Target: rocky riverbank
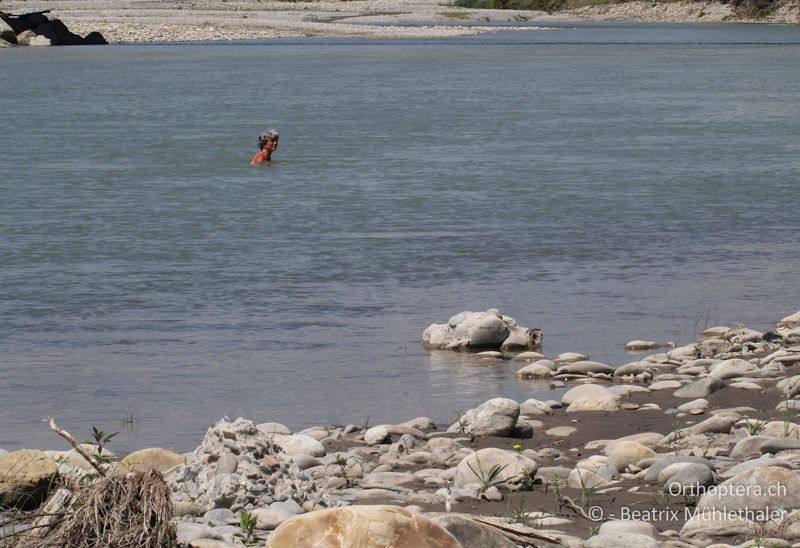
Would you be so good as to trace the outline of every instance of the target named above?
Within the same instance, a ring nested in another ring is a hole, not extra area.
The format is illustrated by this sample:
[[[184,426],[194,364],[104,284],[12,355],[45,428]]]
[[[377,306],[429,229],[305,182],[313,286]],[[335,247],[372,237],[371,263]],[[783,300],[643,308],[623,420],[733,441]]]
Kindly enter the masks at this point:
[[[436,38],[484,33],[509,28],[507,24],[527,21],[554,22],[586,20],[611,20],[693,22],[748,21],[730,3],[681,1],[612,3],[550,14],[540,11],[518,10],[484,10],[455,7],[447,0],[370,0],[287,2],[268,0],[174,0],[159,2],[144,0],[5,0],[3,10],[14,13],[48,10],[66,23],[73,32],[80,34],[98,31],[111,43],[235,40],[246,40],[311,36],[346,36],[384,38]],[[799,23],[800,15],[796,2],[788,1],[773,12],[757,21],[774,23]],[[512,27],[524,32],[543,31],[542,27],[529,26],[524,28]]]
[[[103,465],[118,471],[153,469],[162,472],[171,490],[179,543],[183,546],[210,547],[257,545],[275,547],[310,546],[333,534],[335,546],[569,546],[593,548],[611,546],[793,546],[800,540],[800,375],[800,311],[763,333],[739,325],[707,328],[699,341],[666,351],[640,355],[636,361],[614,367],[573,352],[549,358],[533,350],[515,354],[491,351],[481,355],[501,366],[517,367],[519,379],[546,379],[564,395],[547,401],[493,398],[465,412],[448,425],[435,425],[425,416],[393,424],[322,426],[293,433],[282,424],[223,419],[210,428],[196,451],[182,455],[158,448],[144,449]],[[27,513],[43,502],[47,489],[67,478],[85,483],[95,475],[89,463],[75,451],[47,452],[28,450],[0,455],[0,504],[20,510],[5,510],[0,535],[24,534]],[[454,316],[481,326],[494,311]],[[655,347],[655,342],[631,341],[630,348]]]

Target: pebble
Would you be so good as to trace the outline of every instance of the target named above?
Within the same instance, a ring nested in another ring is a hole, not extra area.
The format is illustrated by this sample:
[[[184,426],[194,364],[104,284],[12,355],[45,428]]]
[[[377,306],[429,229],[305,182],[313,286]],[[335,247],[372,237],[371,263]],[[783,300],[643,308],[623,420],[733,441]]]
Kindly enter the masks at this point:
[[[556,427],[546,430],[545,433],[548,436],[560,438],[568,437],[577,431],[577,428],[569,426],[559,426],[561,427]]]

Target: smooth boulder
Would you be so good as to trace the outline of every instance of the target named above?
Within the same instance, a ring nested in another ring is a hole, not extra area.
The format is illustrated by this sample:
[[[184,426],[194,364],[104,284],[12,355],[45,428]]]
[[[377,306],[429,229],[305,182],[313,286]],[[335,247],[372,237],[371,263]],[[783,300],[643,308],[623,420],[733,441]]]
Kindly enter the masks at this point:
[[[712,366],[709,370],[709,378],[715,378],[724,380],[733,378],[746,376],[758,370],[758,367],[750,362],[740,359],[729,359],[720,362]]]
[[[475,436],[495,436],[506,437],[512,434],[520,414],[520,406],[516,401],[506,398],[495,398],[485,402],[476,408],[469,410],[447,429],[447,432],[467,434]]]
[[[597,374],[599,373],[613,375],[614,370],[611,366],[598,362],[581,360],[559,367],[556,372],[558,374],[575,374],[582,375]]]
[[[10,507],[25,510],[35,509],[44,501],[58,473],[58,468],[55,462],[41,451],[26,449],[0,455],[0,507]]]
[[[461,544],[445,529],[428,518],[400,507],[387,505],[341,507],[313,512],[294,517],[281,524],[270,536],[268,546],[272,548],[279,548],[352,547],[361,546],[373,548],[461,548]]]
[[[725,382],[722,379],[713,377],[707,377],[690,383],[677,390],[672,394],[676,397],[686,399],[695,399],[704,398],[725,386]]]
[[[495,448],[485,448],[464,457],[458,465],[453,479],[454,487],[461,488],[471,485],[477,485],[488,487],[493,484],[498,484],[506,482],[519,483],[527,476],[532,478],[537,468],[537,463],[531,459],[519,453]],[[493,474],[492,470],[498,470]]]
[[[309,436],[301,434],[285,435],[276,434],[273,437],[274,442],[285,452],[291,456],[304,455],[309,455],[313,457],[320,457],[325,456],[326,451],[323,445],[317,440]]]
[[[656,456],[655,451],[635,441],[629,440],[623,441],[615,441],[610,443],[605,447],[604,451],[609,458],[609,463],[614,465],[618,470],[622,471],[628,466],[636,463],[646,458],[652,458]]]
[[[561,396],[561,403],[565,405],[569,405],[580,399],[597,399],[618,398],[618,396],[612,392],[607,387],[597,384],[585,384],[574,387]]]
[[[186,459],[181,455],[167,449],[159,448],[146,448],[134,452],[128,455],[121,460],[117,469],[125,472],[153,470],[163,473],[178,465],[185,463]]]
[[[569,405],[566,410],[567,413],[584,412],[612,412],[620,409],[620,399],[617,395],[612,397],[590,398],[581,398],[576,400]]]
[[[484,312],[462,312],[450,318],[446,324],[432,324],[423,332],[422,341],[424,347],[430,349],[442,349],[463,351],[472,350],[500,350],[511,351],[536,350],[541,347],[541,330],[521,327],[514,319],[504,315],[496,309],[491,309]]]

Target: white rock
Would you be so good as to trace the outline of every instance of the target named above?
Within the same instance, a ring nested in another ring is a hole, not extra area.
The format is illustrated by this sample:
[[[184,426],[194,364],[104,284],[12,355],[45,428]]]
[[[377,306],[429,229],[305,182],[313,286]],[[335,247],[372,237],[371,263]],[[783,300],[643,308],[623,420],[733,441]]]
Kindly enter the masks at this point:
[[[568,406],[578,399],[593,398],[602,399],[618,397],[606,387],[595,384],[583,384],[575,387],[566,392],[561,398],[561,403]]]
[[[652,538],[657,538],[658,534],[654,526],[650,522],[631,520],[612,520],[606,522],[601,525],[598,534],[603,535],[614,535],[635,533],[636,534],[645,535]]]
[[[625,397],[631,394],[640,393],[647,393],[651,391],[647,388],[642,386],[631,384],[618,384],[607,388],[613,394],[623,397]]]
[[[548,436],[560,438],[568,437],[577,431],[577,428],[569,426],[559,426],[546,430],[545,433]]]
[[[595,374],[608,374],[610,375],[614,373],[614,369],[610,366],[606,364],[598,362],[583,360],[582,360],[561,366],[557,370],[557,374],[578,374],[582,375]]]
[[[780,326],[791,326],[796,324],[800,324],[800,311],[797,312],[782,319],[778,324]]]
[[[17,40],[20,45],[37,46],[48,46],[52,45],[51,39],[43,35],[37,35],[31,30],[25,30],[17,35]]]
[[[293,435],[274,435],[274,442],[284,450],[288,454],[292,456],[299,455],[309,455],[315,457],[320,457],[325,456],[326,451],[322,443],[309,436],[301,434]]]
[[[625,344],[625,351],[633,351],[646,350],[658,348],[665,345],[654,341],[636,340],[632,340]]]
[[[591,471],[580,468],[576,468],[571,471],[567,481],[568,487],[576,489],[592,489],[605,486],[611,483],[606,479]]]
[[[476,436],[507,436],[512,433],[520,414],[520,407],[518,403],[508,398],[494,398],[467,412],[448,428],[447,432],[461,432]]]
[[[272,422],[267,422],[256,425],[259,430],[265,434],[270,435],[280,434],[283,435],[290,435],[291,431],[284,425],[280,423]]]
[[[739,359],[727,359],[712,366],[709,371],[709,378],[726,379],[745,376],[758,370],[758,367],[754,364],[745,360]]]
[[[566,410],[567,413],[584,412],[592,412],[599,411],[612,412],[620,409],[620,399],[617,395],[612,397],[598,398],[590,398],[592,397],[577,399],[571,403]]]
[[[677,409],[680,411],[688,412],[694,409],[706,409],[709,407],[709,403],[706,399],[700,398],[686,403],[681,405]]]
[[[583,354],[572,352],[567,352],[558,355],[553,361],[557,364],[567,364],[579,361],[589,360],[589,356]]]
[[[676,380],[663,380],[652,383],[648,386],[649,390],[654,391],[658,391],[668,389],[677,389],[681,387],[682,383]]]
[[[176,537],[179,544],[187,545],[192,541],[201,539],[224,540],[223,535],[207,525],[180,521],[177,524]]]
[[[461,488],[466,486],[485,483],[492,468],[496,466],[500,467],[500,471],[497,475],[493,483],[497,483],[509,481],[515,483],[522,481],[522,474],[534,475],[537,465],[535,461],[516,452],[506,451],[496,448],[484,448],[466,457],[459,463],[454,476],[454,487]]]
[[[397,435],[401,436],[408,434],[417,439],[426,439],[425,433],[415,428],[402,425],[378,425],[367,430],[364,435],[364,440],[366,444],[371,446],[383,443],[389,443],[392,435]]]
[[[551,369],[543,365],[537,364],[530,364],[518,370],[516,374],[519,379],[544,379],[552,377],[554,373]]]
[[[544,402],[536,399],[528,399],[520,404],[520,415],[532,416],[547,415],[553,414],[552,408]]]
[[[276,528],[285,521],[292,517],[292,516],[283,512],[277,511],[270,508],[257,508],[250,513],[256,518],[256,529],[263,530],[272,530]]]

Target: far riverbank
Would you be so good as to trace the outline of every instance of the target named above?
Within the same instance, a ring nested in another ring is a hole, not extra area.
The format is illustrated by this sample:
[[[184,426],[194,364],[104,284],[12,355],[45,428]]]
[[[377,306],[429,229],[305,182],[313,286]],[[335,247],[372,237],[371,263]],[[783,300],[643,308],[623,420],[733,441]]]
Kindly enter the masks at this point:
[[[139,2],[127,0],[11,0],[3,3],[3,10],[16,14],[51,9],[50,16],[62,19],[72,31],[82,35],[97,30],[111,43],[251,40],[313,36],[340,37],[365,37],[387,39],[406,38],[441,38],[491,32],[524,22],[550,23],[593,20],[604,21],[695,22],[750,22],[792,24],[800,23],[800,9],[788,3],[767,16],[757,20],[742,18],[731,5],[714,2],[633,2],[586,7],[550,14],[542,11],[469,9],[453,6],[450,2],[434,0],[378,0],[287,2],[248,0],[217,1],[212,0],[153,2]],[[541,30],[536,26],[525,26],[527,32]]]

